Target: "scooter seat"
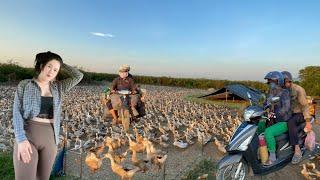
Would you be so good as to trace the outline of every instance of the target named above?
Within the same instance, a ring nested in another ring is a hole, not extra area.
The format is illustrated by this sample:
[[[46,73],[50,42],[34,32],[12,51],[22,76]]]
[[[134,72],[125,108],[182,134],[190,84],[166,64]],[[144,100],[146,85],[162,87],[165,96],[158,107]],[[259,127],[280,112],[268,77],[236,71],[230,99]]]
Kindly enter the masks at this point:
[[[276,138],[276,142],[285,141],[283,140],[288,140],[289,139],[289,135],[287,132],[278,136],[276,136],[275,140]]]

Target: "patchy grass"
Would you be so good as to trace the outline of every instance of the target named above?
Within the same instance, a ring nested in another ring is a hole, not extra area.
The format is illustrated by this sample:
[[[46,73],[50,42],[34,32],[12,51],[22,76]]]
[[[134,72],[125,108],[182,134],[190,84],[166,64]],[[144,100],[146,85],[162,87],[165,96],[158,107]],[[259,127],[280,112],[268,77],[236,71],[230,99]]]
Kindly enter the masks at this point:
[[[186,100],[192,101],[203,104],[212,104],[221,106],[225,106],[229,108],[239,110],[237,111],[242,111],[246,108],[248,104],[246,103],[233,102],[217,101],[209,100],[202,98],[197,98],[202,95],[200,94],[193,94],[185,97]]]
[[[1,179],[6,180],[10,180],[14,179],[14,172],[13,161],[12,152],[6,152],[4,153],[0,153],[0,175]]]
[[[0,174],[1,180],[14,180],[15,178],[14,168],[13,161],[12,152],[0,152]],[[52,176],[51,175],[50,180],[74,180],[79,179],[79,178],[71,176],[62,176],[60,177]]]
[[[182,178],[182,179],[189,180],[194,180],[199,178],[197,177],[204,175],[204,174],[208,174],[207,179],[210,180],[214,180],[215,178],[216,162],[215,164],[212,160],[206,159],[205,159],[201,161],[196,166],[183,177]]]

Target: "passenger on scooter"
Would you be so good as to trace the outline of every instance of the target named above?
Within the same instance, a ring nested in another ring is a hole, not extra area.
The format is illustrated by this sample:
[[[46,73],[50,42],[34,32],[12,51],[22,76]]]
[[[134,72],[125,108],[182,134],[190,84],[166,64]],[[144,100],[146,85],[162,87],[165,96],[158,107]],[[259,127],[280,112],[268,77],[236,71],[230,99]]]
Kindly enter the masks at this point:
[[[267,121],[260,121],[258,125],[258,134],[264,132],[265,137],[269,153],[269,159],[265,165],[270,165],[276,161],[276,142],[275,137],[287,132],[288,131],[287,120],[291,117],[290,106],[291,108],[289,91],[287,89],[283,89],[284,84],[284,80],[283,76],[280,72],[276,71],[272,71],[267,74],[264,79],[266,79],[269,86],[268,96],[267,98],[267,102],[270,102],[272,97],[281,97],[278,103],[274,104],[273,111],[275,114],[275,124],[271,125],[272,126],[267,127]]]
[[[307,99],[305,89],[300,86],[292,82],[292,77],[291,73],[287,71],[283,71],[282,73],[285,79],[285,87],[289,90],[291,98],[291,111],[293,112],[292,117],[288,120],[288,124],[289,138],[290,145],[294,146],[295,152],[291,162],[293,163],[291,164],[296,164],[300,162],[302,157],[302,153],[300,148],[299,145],[298,128],[299,123],[304,122],[305,120],[306,124],[304,130],[306,132],[312,131],[312,127],[310,122],[311,118],[311,116],[309,112],[309,107]]]
[[[131,91],[130,100],[130,105],[132,112],[134,116],[138,116],[139,114],[136,108],[139,100],[139,95],[137,89],[137,87],[134,82],[132,75],[129,76],[130,66],[126,65],[122,65],[119,69],[119,76],[114,79],[111,86],[111,92],[110,97],[112,105],[112,108],[116,110],[120,109],[121,103],[120,95],[116,94],[117,91],[123,90],[127,90]],[[115,121],[117,121],[117,117],[114,110],[111,113]]]

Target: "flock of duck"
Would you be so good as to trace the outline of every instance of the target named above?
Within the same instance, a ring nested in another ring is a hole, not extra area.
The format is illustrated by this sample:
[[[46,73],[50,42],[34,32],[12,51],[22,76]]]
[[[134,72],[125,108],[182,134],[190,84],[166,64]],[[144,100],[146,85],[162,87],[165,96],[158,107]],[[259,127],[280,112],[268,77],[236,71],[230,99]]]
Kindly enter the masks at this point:
[[[68,129],[68,137],[66,140],[62,134],[61,139],[66,141],[67,146],[72,150],[78,150],[82,148],[88,153],[85,161],[89,168],[94,172],[100,168],[104,159],[109,159],[111,163],[111,167],[112,171],[121,177],[130,179],[136,172],[140,171],[145,172],[150,169],[155,170],[161,170],[168,157],[165,150],[170,146],[177,148],[185,149],[196,143],[204,145],[212,141],[217,145],[220,151],[225,152],[224,145],[231,137],[232,133],[241,122],[237,113],[227,108],[208,104],[200,104],[183,99],[184,97],[194,91],[186,89],[154,86],[147,86],[147,95],[145,101],[146,115],[137,122],[132,122],[130,130],[126,133],[121,125],[111,126],[111,118],[105,118],[104,113],[104,108],[100,102],[100,97],[101,89],[96,86],[79,86],[69,93],[64,100],[62,116],[66,123],[62,125],[64,132]]]
[[[230,138],[234,130],[241,122],[237,113],[227,108],[208,104],[200,104],[186,100],[184,96],[194,93],[194,90],[189,89],[155,86],[146,86],[147,94],[145,101],[146,111],[146,116],[140,118],[138,122],[132,122],[130,132],[125,132],[121,125],[111,126],[111,118],[105,118],[104,113],[104,108],[101,104],[100,99],[100,94],[103,88],[99,86],[77,86],[65,95],[63,103],[61,141],[61,145],[66,144],[69,150],[78,151],[81,149],[87,153],[86,163],[93,172],[100,168],[103,159],[109,159],[111,163],[111,167],[114,172],[123,178],[132,176],[136,171],[145,171],[151,167],[161,169],[168,157],[164,150],[170,146],[184,149],[196,143],[204,145],[212,141],[216,144],[221,151],[225,151],[224,145]],[[12,125],[12,109],[15,87],[13,86],[0,86],[1,95],[0,128],[1,132],[0,139],[0,150],[5,151],[12,149],[14,141],[14,133]],[[131,156],[130,164],[134,167],[130,170],[122,164]],[[65,136],[67,130],[68,137]]]
[[[105,110],[100,101],[101,86],[77,86],[64,96],[62,118],[61,145],[65,144],[69,150],[76,151],[84,151],[87,155],[85,161],[88,167],[94,172],[100,168],[104,160],[110,160],[112,171],[123,179],[130,179],[138,172],[145,172],[149,170],[158,170],[162,169],[168,157],[166,151],[169,146],[176,148],[186,149],[196,143],[198,143],[203,146],[210,142],[216,145],[219,151],[225,152],[224,146],[230,139],[235,130],[241,122],[241,118],[237,111],[225,107],[212,104],[206,104],[189,101],[185,97],[190,94],[199,93],[200,90],[157,86],[148,86],[142,87],[147,90],[147,94],[145,98],[146,115],[137,122],[132,122],[130,130],[126,133],[121,125],[116,125],[112,126],[110,118],[104,116]],[[0,86],[0,120],[0,151],[8,151],[13,148],[14,138],[14,133],[12,125],[12,106],[15,89],[15,86]]]

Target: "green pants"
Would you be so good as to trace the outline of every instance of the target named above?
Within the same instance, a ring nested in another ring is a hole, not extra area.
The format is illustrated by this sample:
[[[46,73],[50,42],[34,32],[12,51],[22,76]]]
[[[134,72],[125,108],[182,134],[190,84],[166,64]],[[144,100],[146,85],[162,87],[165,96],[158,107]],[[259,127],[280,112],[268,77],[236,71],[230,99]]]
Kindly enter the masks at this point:
[[[263,132],[264,132],[264,134],[267,145],[269,152],[275,152],[276,150],[276,144],[275,137],[280,135],[288,131],[288,129],[287,122],[279,122],[267,128],[266,127],[266,122],[264,121],[260,121],[258,124],[258,132],[259,134]]]

